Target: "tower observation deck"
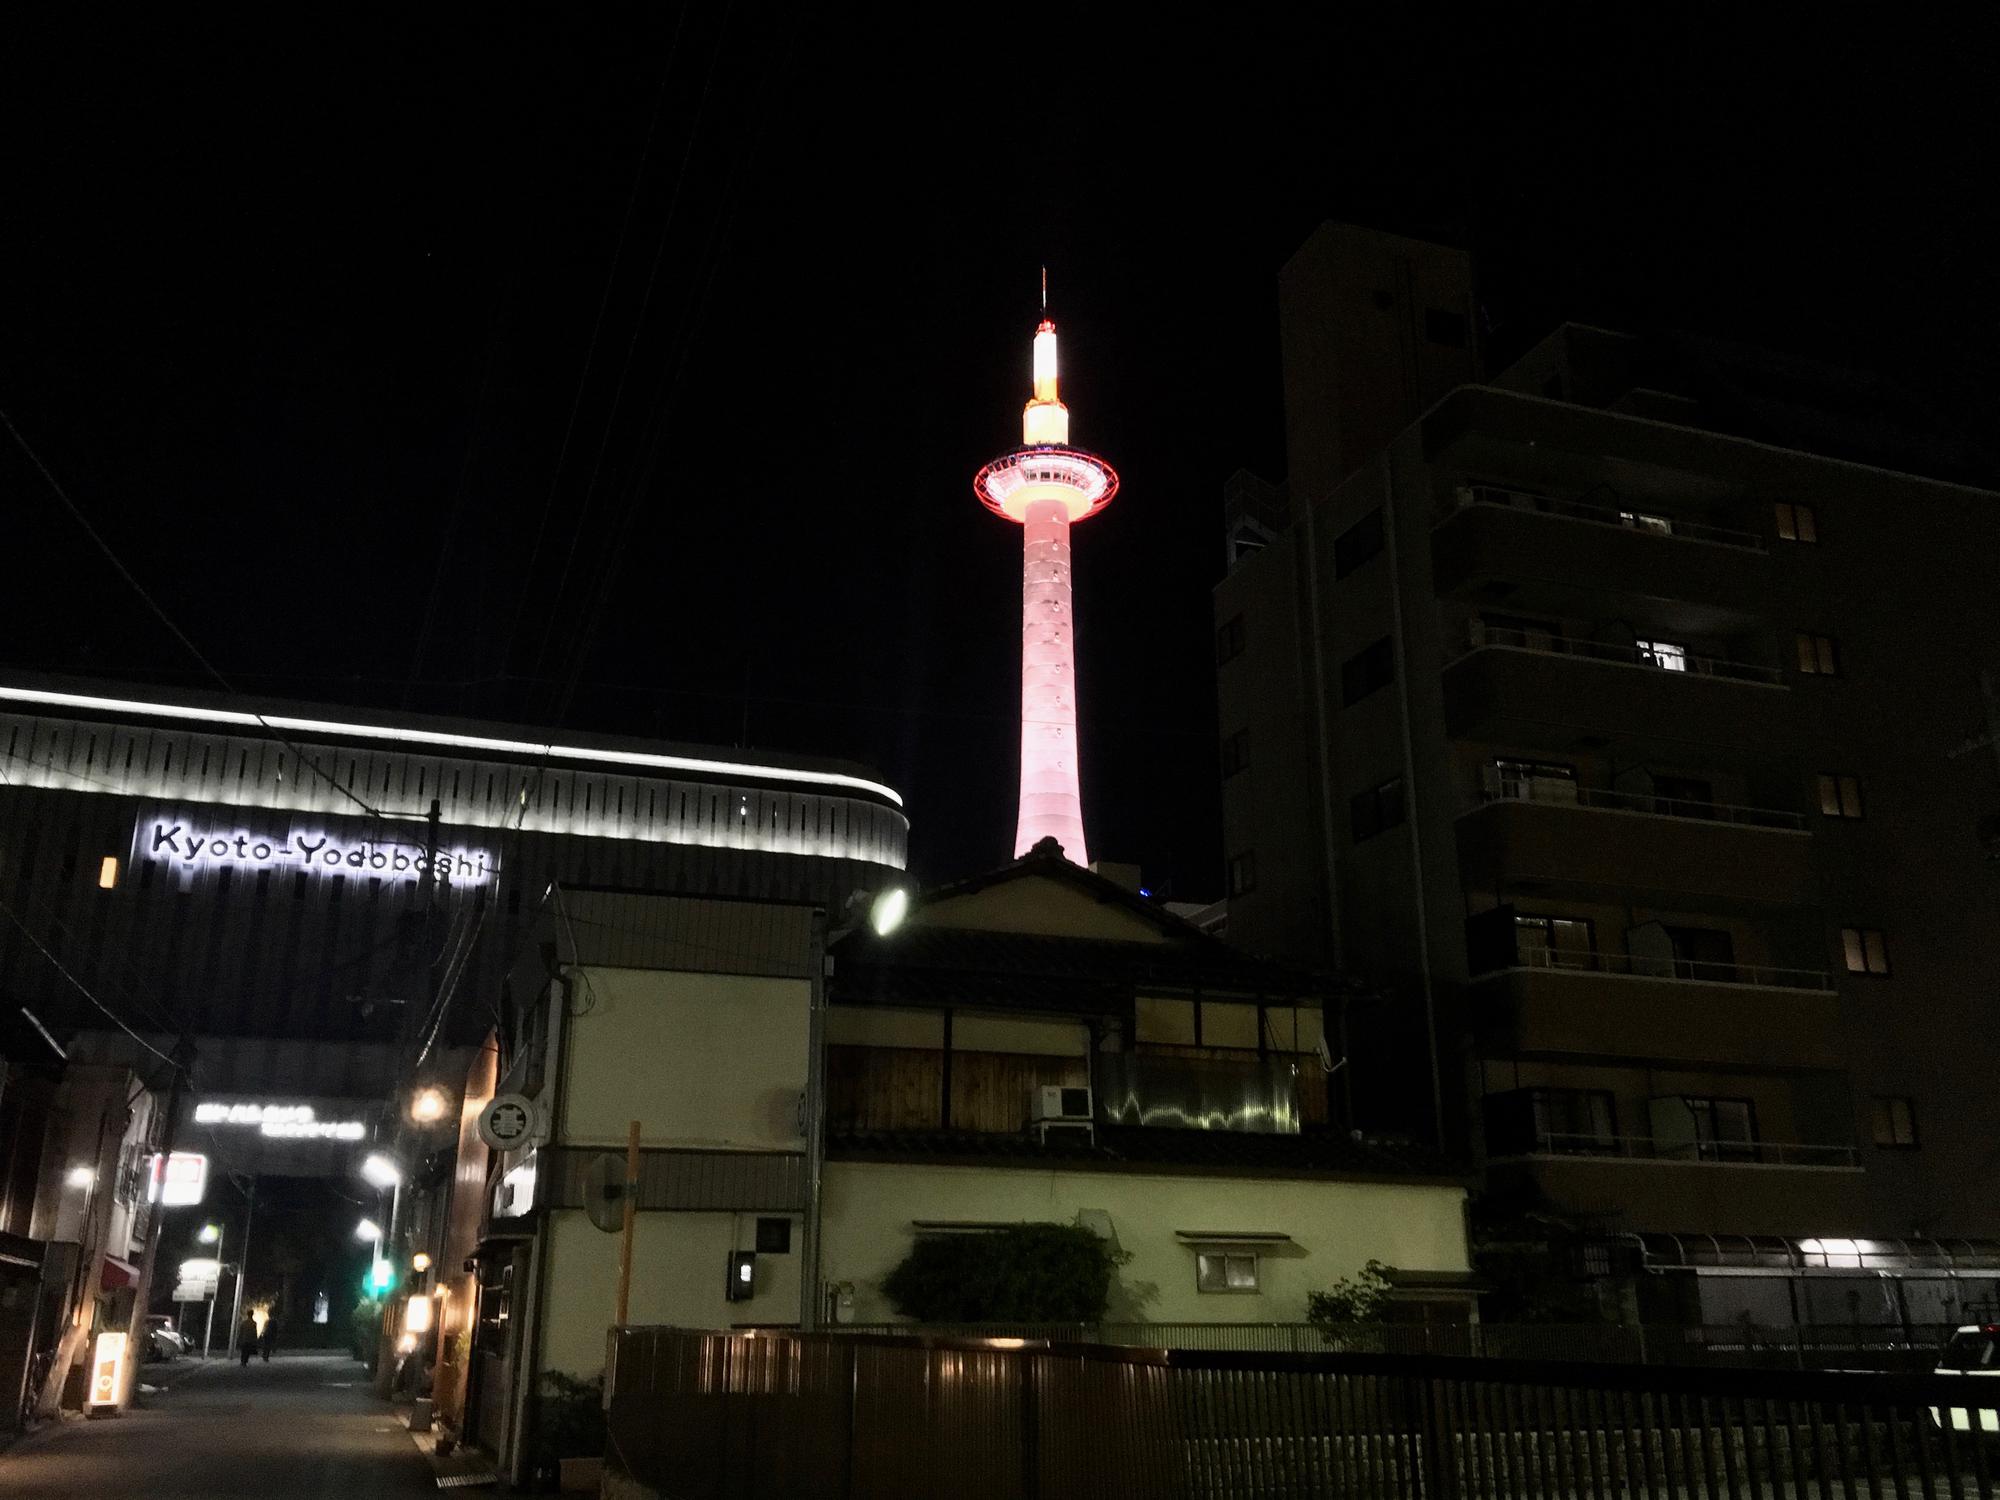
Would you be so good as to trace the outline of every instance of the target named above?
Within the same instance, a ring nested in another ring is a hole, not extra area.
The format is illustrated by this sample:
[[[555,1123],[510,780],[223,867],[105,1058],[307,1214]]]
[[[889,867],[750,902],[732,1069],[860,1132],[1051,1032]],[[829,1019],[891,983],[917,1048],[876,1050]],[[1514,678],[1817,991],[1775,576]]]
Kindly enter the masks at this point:
[[[1015,854],[1018,858],[1044,837],[1054,837],[1073,864],[1088,865],[1079,786],[1080,753],[1075,675],[1070,545],[1070,527],[1106,507],[1118,491],[1118,475],[1103,458],[1069,445],[1068,412],[1058,395],[1057,334],[1045,308],[1033,338],[1033,395],[1023,411],[1023,445],[985,464],[974,478],[974,492],[989,510],[1024,527],[1020,789]]]

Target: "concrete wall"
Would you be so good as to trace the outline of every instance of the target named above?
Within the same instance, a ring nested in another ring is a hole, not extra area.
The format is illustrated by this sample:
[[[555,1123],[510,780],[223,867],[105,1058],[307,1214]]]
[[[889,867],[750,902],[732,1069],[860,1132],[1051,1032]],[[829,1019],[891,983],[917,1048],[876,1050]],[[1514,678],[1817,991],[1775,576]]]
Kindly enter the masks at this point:
[[[629,1120],[640,1120],[646,1145],[797,1150],[802,1142],[797,1102],[806,1084],[810,985],[806,980],[680,972],[590,968],[573,973],[557,1138],[564,1145],[623,1145]]]
[[[800,1306],[801,1236],[798,1216],[745,1213],[645,1212],[637,1216],[629,1317],[632,1323],[714,1328],[763,1324],[797,1326]],[[587,1376],[603,1369],[606,1334],[615,1313],[619,1236],[597,1230],[580,1210],[551,1211],[546,1236],[547,1278],[541,1368]],[[791,1252],[758,1255],[754,1296],[734,1303],[724,1296],[730,1250],[755,1250],[758,1217],[791,1217]]]
[[[827,1167],[823,1203],[823,1275],[828,1283],[853,1282],[853,1322],[893,1321],[895,1314],[880,1291],[880,1280],[906,1255],[914,1241],[913,1220],[1074,1223],[1082,1211],[1108,1213],[1117,1244],[1134,1258],[1119,1272],[1108,1314],[1115,1321],[1202,1322],[1302,1321],[1308,1293],[1357,1272],[1371,1257],[1404,1270],[1462,1271],[1468,1268],[1461,1188],[1446,1186],[849,1162],[834,1162]],[[1194,1250],[1176,1238],[1176,1230],[1211,1232],[1275,1231],[1290,1235],[1294,1243],[1264,1256],[1258,1293],[1198,1293]]]

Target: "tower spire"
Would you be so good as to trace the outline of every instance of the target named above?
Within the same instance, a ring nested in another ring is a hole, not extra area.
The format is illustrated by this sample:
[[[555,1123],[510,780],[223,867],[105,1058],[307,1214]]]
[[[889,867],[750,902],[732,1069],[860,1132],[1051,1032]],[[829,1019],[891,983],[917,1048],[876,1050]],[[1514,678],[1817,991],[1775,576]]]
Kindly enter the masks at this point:
[[[1041,268],[1041,310],[1046,318],[1048,304],[1047,291],[1047,268],[1044,264]]]

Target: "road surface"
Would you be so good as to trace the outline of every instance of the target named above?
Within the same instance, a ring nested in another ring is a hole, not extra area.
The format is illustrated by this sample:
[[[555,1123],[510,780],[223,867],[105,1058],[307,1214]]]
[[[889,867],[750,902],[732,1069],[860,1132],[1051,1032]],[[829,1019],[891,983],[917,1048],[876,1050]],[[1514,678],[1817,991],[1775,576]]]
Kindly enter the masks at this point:
[[[47,1424],[0,1455],[0,1494],[11,1500],[76,1500],[80,1497],[130,1497],[140,1500],[194,1500],[239,1496],[270,1500],[382,1500],[438,1494],[430,1467],[413,1443],[396,1408],[372,1395],[364,1368],[343,1354],[279,1353],[267,1364],[188,1360],[146,1367],[143,1379],[166,1388],[142,1397],[143,1406],[115,1419]]]

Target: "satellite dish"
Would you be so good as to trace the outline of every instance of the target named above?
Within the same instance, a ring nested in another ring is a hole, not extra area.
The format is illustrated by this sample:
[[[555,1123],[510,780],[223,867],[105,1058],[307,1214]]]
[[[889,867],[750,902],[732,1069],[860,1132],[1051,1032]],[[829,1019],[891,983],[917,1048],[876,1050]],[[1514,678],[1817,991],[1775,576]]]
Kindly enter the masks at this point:
[[[585,1171],[583,1187],[584,1206],[592,1224],[603,1232],[614,1233],[622,1232],[625,1194],[625,1164],[622,1157],[608,1152],[595,1157]]]

